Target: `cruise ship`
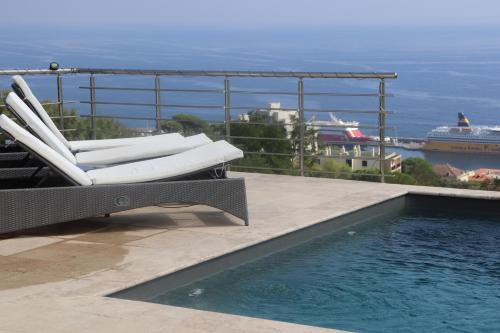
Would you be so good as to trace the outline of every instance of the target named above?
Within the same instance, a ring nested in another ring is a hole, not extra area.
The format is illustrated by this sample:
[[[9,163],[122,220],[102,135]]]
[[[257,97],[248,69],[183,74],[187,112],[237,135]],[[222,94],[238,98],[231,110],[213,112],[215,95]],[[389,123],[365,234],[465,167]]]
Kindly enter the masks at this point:
[[[428,133],[426,141],[422,148],[423,150],[434,151],[447,151],[456,152],[479,153],[500,154],[500,126],[491,127],[487,126],[472,126],[466,116],[461,111],[458,115],[458,125],[453,127],[443,126],[434,129]]]

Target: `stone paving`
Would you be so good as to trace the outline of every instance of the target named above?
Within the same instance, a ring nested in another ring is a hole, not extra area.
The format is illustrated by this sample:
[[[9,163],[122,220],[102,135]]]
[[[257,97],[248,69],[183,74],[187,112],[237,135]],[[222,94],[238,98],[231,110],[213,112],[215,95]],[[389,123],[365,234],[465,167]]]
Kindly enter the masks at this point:
[[[368,206],[409,193],[455,196],[500,200],[500,193],[384,184],[327,179],[240,173],[232,172],[231,177],[246,177],[250,219],[250,226],[246,227],[236,218],[212,208],[201,206],[148,207],[114,215],[108,218],[102,217],[41,228],[16,234],[0,235],[0,332],[84,332],[88,331],[125,332],[163,332],[169,330],[175,332],[310,332],[333,331],[325,329],[266,320],[141,302],[107,298],[102,296],[193,265]]]

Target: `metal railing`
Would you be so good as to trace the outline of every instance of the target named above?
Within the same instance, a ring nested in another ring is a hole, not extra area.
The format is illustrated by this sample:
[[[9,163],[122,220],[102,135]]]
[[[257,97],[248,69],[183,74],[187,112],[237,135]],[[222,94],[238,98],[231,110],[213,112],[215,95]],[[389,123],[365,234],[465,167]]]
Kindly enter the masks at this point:
[[[22,70],[0,70],[0,77],[14,75],[52,75],[56,77],[56,84],[58,112],[57,121],[61,131],[76,130],[66,127],[64,108],[65,104],[76,102],[64,100],[63,89],[63,77],[69,75],[88,76],[88,85],[78,86],[77,88],[88,91],[88,100],[77,101],[81,105],[88,105],[90,109],[88,115],[79,114],[83,117],[89,117],[92,136],[95,140],[97,131],[97,118],[108,118],[120,121],[143,120],[154,121],[156,131],[161,132],[163,121],[172,119],[164,116],[164,110],[220,110],[224,112],[221,123],[224,129],[224,137],[227,141],[256,140],[269,140],[294,141],[299,144],[297,151],[290,153],[284,152],[244,151],[248,155],[270,155],[298,160],[298,167],[289,169],[248,166],[234,166],[246,170],[268,170],[294,172],[302,176],[312,172],[329,174],[329,171],[320,171],[308,170],[305,165],[305,159],[319,156],[307,153],[305,139],[307,126],[305,113],[323,113],[328,112],[358,114],[376,114],[377,123],[358,127],[363,128],[376,129],[378,136],[378,140],[359,144],[378,146],[379,157],[380,180],[384,182],[386,175],[385,158],[386,116],[393,113],[385,109],[386,101],[386,80],[398,78],[396,73],[307,72],[263,71],[217,71],[116,69],[71,68],[52,70],[30,69]],[[241,121],[233,118],[234,112],[242,113],[257,110],[279,110],[270,107],[266,108],[258,105],[232,105],[232,96],[254,95],[297,96],[297,104],[293,107],[279,108],[280,111],[297,112],[298,116],[297,123],[280,122],[284,126],[299,126],[298,138],[251,137],[232,135],[232,127],[238,124],[259,125],[266,126],[268,122]],[[305,91],[306,81],[319,79],[335,80],[339,79],[354,80],[374,80],[378,83],[376,92]],[[346,108],[322,108],[306,106],[306,97],[348,97],[352,98],[373,97],[378,98],[378,105],[372,109]],[[231,80],[243,78],[258,79],[278,78],[296,81],[296,91],[241,89],[231,89]],[[221,79],[221,87],[216,89],[201,89],[196,87],[182,88],[171,86],[164,87],[161,81],[164,77],[173,78],[202,78]],[[163,93],[174,93],[213,94],[222,97],[223,104],[173,103],[161,98]],[[151,87],[136,87],[108,85],[100,85],[96,83],[98,77],[119,77],[122,76],[152,77]],[[135,102],[116,100],[99,100],[96,96],[96,91],[117,92],[154,92],[154,100]],[[98,114],[98,105],[105,106],[124,106],[148,108],[154,108],[154,116],[147,117],[130,113],[123,115],[114,115]],[[325,144],[336,145],[348,144],[343,141],[330,141]],[[332,125],[320,125],[326,128],[343,127]]]

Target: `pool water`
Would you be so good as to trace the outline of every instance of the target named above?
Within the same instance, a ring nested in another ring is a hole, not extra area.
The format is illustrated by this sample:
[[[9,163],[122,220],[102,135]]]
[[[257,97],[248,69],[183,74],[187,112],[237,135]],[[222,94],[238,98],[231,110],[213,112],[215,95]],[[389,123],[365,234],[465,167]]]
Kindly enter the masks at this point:
[[[500,223],[481,219],[417,216],[400,217],[389,221],[374,222],[353,227],[237,267],[156,297],[152,301],[158,303],[340,329],[362,332],[500,332]]]

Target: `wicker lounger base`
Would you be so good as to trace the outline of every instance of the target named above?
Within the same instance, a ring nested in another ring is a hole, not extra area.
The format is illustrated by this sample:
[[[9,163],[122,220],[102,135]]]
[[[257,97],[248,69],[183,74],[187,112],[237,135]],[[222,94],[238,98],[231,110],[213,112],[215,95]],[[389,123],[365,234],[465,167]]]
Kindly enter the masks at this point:
[[[244,179],[236,178],[230,179],[175,181],[132,184],[98,186],[80,186],[45,188],[12,189],[0,190],[0,233],[11,232],[63,222],[76,220],[148,206],[167,203],[187,203],[202,204],[214,207],[229,213],[243,220],[248,226],[248,217],[245,186]]]

